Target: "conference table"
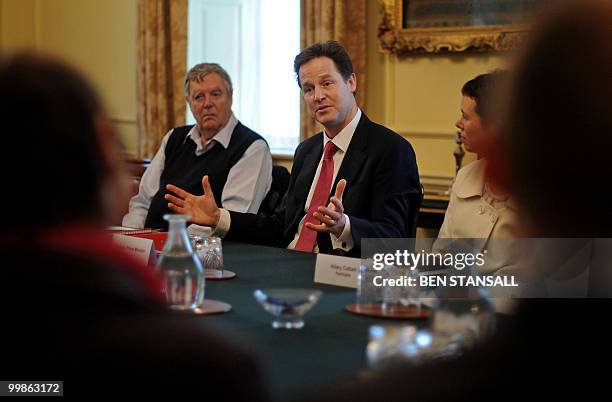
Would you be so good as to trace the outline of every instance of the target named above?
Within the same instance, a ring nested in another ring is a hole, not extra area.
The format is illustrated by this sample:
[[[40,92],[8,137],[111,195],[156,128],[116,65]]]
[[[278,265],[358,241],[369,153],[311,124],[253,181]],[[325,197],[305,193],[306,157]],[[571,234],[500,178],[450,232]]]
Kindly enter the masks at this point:
[[[345,305],[355,302],[356,290],[352,289],[313,283],[316,254],[298,252],[276,248],[229,242],[223,242],[224,268],[237,273],[236,279],[206,282],[206,297],[230,303],[233,307],[229,314],[202,316],[207,322],[238,337],[259,359],[266,373],[273,393],[281,396],[299,388],[312,388],[319,384],[358,373],[367,367],[365,351],[368,340],[368,329],[370,325],[383,322],[390,323],[398,322],[350,314],[345,311]],[[322,290],[323,294],[317,305],[305,315],[305,327],[298,330],[274,330],[271,325],[273,316],[265,311],[254,298],[253,291],[259,288],[312,288]],[[423,321],[411,321],[419,326],[423,325]]]

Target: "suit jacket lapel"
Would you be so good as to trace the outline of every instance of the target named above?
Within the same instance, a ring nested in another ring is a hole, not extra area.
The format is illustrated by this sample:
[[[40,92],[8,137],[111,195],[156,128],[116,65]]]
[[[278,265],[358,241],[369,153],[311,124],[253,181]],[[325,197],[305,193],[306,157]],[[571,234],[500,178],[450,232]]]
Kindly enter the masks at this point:
[[[305,203],[315,175],[319,160],[320,160],[323,153],[322,145],[319,144],[314,146],[305,156],[299,172],[295,182],[294,192],[297,205],[293,205],[287,209],[288,214],[287,218],[290,219],[290,224],[286,226],[288,236],[293,236],[293,235],[297,229],[297,226],[304,214]]]
[[[295,183],[295,187],[296,199],[301,201],[303,207],[312,184],[318,164],[322,156],[323,150],[322,145],[320,146],[315,146],[305,157],[302,166]]]
[[[330,196],[334,194],[337,183],[341,179],[347,179],[347,186],[344,192],[350,187],[360,170],[367,157],[368,127],[370,122],[366,115],[362,111],[362,115],[354,133],[335,180],[330,193]]]

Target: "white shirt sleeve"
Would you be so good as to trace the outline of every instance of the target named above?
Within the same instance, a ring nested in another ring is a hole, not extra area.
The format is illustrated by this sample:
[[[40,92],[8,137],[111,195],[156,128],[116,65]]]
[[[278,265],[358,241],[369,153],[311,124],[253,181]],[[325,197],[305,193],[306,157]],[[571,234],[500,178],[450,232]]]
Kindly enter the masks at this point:
[[[199,235],[204,237],[208,237],[213,235],[213,231],[210,227],[198,225],[196,224],[189,224],[187,228],[189,234],[192,235]]]
[[[220,208],[220,217],[219,221],[217,225],[212,232],[212,236],[223,237],[226,235],[230,228],[231,224],[231,216],[228,210],[224,209],[225,208]]]
[[[145,222],[149,207],[152,199],[159,189],[160,178],[165,165],[165,150],[169,137],[173,130],[170,130],[163,138],[159,149],[141,178],[138,194],[130,199],[129,206],[129,211],[123,218],[121,226],[135,228],[140,228],[144,227]]]
[[[221,197],[221,203],[220,207],[237,212],[257,213],[262,202],[271,187],[272,179],[272,159],[270,151],[264,140],[255,140],[247,149],[240,160],[230,169]]]
[[[340,236],[341,237],[337,237],[333,234],[330,234],[331,237],[332,249],[340,249],[344,251],[350,251],[354,247],[349,217],[344,213],[345,221],[345,225],[343,231]]]

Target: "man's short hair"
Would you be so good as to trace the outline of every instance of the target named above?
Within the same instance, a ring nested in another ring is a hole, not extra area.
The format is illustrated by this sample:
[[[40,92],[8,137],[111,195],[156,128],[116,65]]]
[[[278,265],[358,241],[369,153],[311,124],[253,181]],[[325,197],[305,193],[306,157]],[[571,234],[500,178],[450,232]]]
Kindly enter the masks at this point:
[[[185,77],[184,83],[185,95],[188,99],[189,95],[189,83],[193,81],[198,83],[203,81],[204,77],[212,73],[216,73],[225,81],[226,87],[230,95],[233,95],[233,88],[231,79],[228,73],[219,64],[215,63],[201,63],[192,67],[187,73]]]
[[[465,83],[461,90],[462,95],[474,99],[476,104],[475,111],[483,120],[488,121],[496,109],[497,93],[506,80],[508,80],[509,74],[507,70],[496,70],[489,73],[479,75]]]
[[[329,41],[324,43],[317,43],[312,45],[305,49],[296,56],[294,60],[294,70],[299,87],[301,88],[301,83],[299,75],[299,70],[301,66],[316,58],[323,57],[327,57],[331,59],[342,76],[347,81],[353,73],[353,66],[350,57],[342,45],[336,41]]]

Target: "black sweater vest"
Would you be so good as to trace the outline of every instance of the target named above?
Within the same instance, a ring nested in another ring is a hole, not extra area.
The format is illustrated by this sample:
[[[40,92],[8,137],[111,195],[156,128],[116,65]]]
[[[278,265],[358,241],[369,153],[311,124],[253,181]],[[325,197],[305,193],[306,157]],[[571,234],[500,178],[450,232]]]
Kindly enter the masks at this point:
[[[172,184],[183,189],[192,194],[197,195],[203,195],[202,178],[207,174],[217,205],[221,206],[221,196],[230,170],[240,159],[251,144],[262,137],[239,122],[233,132],[227,150],[220,144],[215,144],[213,148],[198,157],[195,153],[196,143],[186,136],[194,125],[175,128],[169,138],[165,150],[165,165],[160,178],[159,189],[151,201],[145,223],[145,227],[167,230],[168,224],[163,218],[164,214],[172,213],[167,206],[164,196],[169,193],[165,188],[167,184]],[[258,172],[242,172],[246,174],[258,174]]]

